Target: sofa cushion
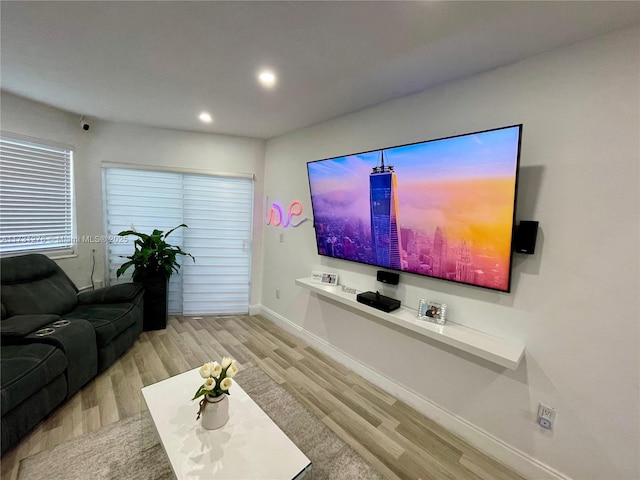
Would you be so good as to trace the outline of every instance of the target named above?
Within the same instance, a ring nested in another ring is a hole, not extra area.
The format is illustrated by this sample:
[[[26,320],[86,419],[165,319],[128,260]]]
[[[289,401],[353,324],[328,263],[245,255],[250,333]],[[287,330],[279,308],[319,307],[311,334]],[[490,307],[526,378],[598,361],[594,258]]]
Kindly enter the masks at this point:
[[[128,303],[120,304],[98,304],[80,305],[71,312],[62,316],[65,319],[84,319],[88,321],[93,325],[96,335],[96,341],[99,349],[109,344],[117,336],[133,324],[140,318],[140,313],[138,308],[134,304]]]
[[[144,288],[141,283],[124,283],[113,285],[95,290],[86,291],[78,294],[78,300],[80,305],[87,304],[102,304],[125,303],[137,303],[137,297],[143,293]]]
[[[74,284],[56,263],[44,255],[38,254],[31,254],[15,257],[7,257],[0,260],[0,275],[2,288],[0,292],[1,302],[9,316],[31,314],[53,314],[60,315],[70,311],[77,305],[77,290]]]
[[[33,343],[31,344],[3,346],[0,352],[1,398],[1,414],[3,415],[32,395],[37,395],[42,388],[64,372],[67,367],[67,360],[63,352],[54,346],[42,343]]]

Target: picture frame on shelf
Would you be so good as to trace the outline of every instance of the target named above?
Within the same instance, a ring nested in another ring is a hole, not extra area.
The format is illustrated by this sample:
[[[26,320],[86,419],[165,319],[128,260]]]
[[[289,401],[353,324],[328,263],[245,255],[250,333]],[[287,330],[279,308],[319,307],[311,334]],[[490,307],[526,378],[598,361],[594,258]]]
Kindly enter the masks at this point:
[[[421,299],[419,303],[418,310],[418,318],[422,320],[428,321],[440,325],[444,325],[446,320],[446,315],[447,305],[426,300]]]
[[[338,274],[334,273],[327,272],[313,271],[312,274],[311,281],[315,283],[320,283],[325,285],[329,285],[336,286],[338,283]]]
[[[334,273],[323,273],[322,277],[322,281],[321,283],[329,285],[337,285],[338,279],[338,275]]]

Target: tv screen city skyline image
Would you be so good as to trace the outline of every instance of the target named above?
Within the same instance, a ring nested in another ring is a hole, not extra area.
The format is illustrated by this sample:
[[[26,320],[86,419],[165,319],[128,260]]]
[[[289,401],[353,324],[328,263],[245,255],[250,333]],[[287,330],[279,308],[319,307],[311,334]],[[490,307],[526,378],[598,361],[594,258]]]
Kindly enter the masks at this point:
[[[511,249],[521,130],[521,125],[498,129],[311,162],[307,164],[317,244],[319,254],[503,291],[510,291]]]

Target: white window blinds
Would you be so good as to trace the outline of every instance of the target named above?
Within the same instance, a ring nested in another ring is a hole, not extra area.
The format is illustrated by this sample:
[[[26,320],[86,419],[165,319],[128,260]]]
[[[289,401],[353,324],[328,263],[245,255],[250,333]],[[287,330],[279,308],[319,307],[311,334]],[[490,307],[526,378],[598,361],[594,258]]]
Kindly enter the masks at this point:
[[[0,138],[0,253],[9,253],[72,249],[75,242],[74,235],[73,191],[73,150],[4,137]]]
[[[211,314],[249,313],[253,198],[253,181],[245,178],[213,177],[194,175],[184,175],[184,221],[190,228],[185,230],[185,249],[196,258],[196,262],[185,260],[183,276],[184,288],[184,314],[206,313]]]
[[[116,237],[121,231],[134,229],[139,232],[150,234],[156,229],[166,232],[182,223],[182,176],[173,173],[122,169],[106,169],[105,174],[105,206],[107,229],[107,238]],[[116,274],[117,270],[133,252],[136,237],[128,236],[121,242],[110,241],[107,248],[108,270],[108,277],[111,284],[124,281],[131,281],[133,267],[129,268],[123,277],[117,279]],[[182,271],[170,277],[168,298],[170,313],[179,313],[183,312],[182,301]],[[171,245],[183,246],[183,229],[178,229],[170,235],[167,240]],[[182,259],[178,258],[178,262],[182,264]]]
[[[190,227],[175,230],[168,239],[169,243],[179,246],[196,258],[195,264],[189,257],[180,258],[181,267],[179,275],[174,274],[169,281],[169,312],[191,315],[248,313],[250,297],[251,247],[253,207],[253,179],[114,168],[105,168],[105,205],[108,236],[133,227],[139,232],[150,233],[155,229],[167,231],[183,222]],[[111,243],[108,247],[109,279],[112,283],[116,281],[116,270],[133,251],[133,236],[128,243]]]

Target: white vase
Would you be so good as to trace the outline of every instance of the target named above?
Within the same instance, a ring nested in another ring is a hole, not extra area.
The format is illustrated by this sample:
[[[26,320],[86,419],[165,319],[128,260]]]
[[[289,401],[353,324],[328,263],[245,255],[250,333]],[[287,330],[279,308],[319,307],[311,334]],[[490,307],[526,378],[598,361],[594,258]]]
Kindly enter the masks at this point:
[[[229,418],[229,404],[228,395],[224,394],[216,397],[205,395],[206,405],[201,416],[201,423],[203,428],[210,430],[219,428],[226,424]]]

